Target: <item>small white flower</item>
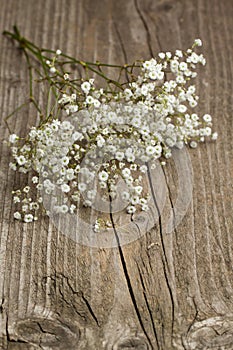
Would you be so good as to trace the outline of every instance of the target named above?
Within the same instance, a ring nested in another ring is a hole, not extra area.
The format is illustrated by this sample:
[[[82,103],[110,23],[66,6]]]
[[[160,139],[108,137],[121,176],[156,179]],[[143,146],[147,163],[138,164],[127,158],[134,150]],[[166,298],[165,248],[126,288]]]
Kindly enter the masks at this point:
[[[164,79],[164,72],[163,71],[159,71],[157,75],[157,79],[160,80]]]
[[[13,199],[14,203],[19,203],[20,202],[20,198],[18,196],[14,196]]]
[[[100,181],[102,182],[106,182],[109,176],[107,172],[105,171],[101,171],[98,176]]]
[[[103,135],[98,135],[96,139],[97,141],[97,146],[101,148],[101,146],[102,148],[105,143],[105,139],[101,136]]]
[[[124,159],[124,152],[117,151],[119,152],[116,152],[115,156],[117,160],[121,161],[122,160]]]
[[[116,150],[116,146],[112,145],[108,145],[110,146],[107,146],[107,149],[110,153],[115,154]]]
[[[133,163],[135,164],[131,164],[130,166],[130,170],[136,171],[138,166],[136,165],[138,164]]]
[[[76,208],[76,207],[73,203],[70,207],[70,213],[73,214]]]
[[[141,88],[141,91],[142,95],[146,96],[148,93],[148,87],[145,83]]]
[[[127,157],[127,161],[130,162],[134,162],[135,158],[134,154],[130,153],[132,154],[128,154]]]
[[[79,192],[75,192],[71,197],[72,197],[73,201],[78,202],[80,198],[80,196]]]
[[[183,56],[183,54],[181,50],[176,50],[175,53],[176,56],[182,58]]]
[[[20,214],[18,211],[14,213],[14,218],[18,220],[21,220],[22,218],[21,214]]]
[[[195,39],[194,44],[198,46],[202,46],[202,42],[201,39]]]
[[[92,205],[92,201],[88,200],[85,200],[83,204],[85,207],[91,207]]]
[[[104,189],[108,187],[107,186],[106,182],[100,182],[100,184],[99,182],[100,188]]]
[[[195,93],[196,89],[194,85],[190,85],[192,86],[189,86],[188,91],[188,93],[192,94]]]
[[[218,133],[216,132],[215,131],[212,135],[212,140],[217,140],[218,136]]]
[[[96,195],[96,191],[94,190],[90,190],[87,192],[87,196],[89,200],[93,200],[94,199]]]
[[[93,104],[94,102],[94,98],[93,97],[89,95],[88,97],[87,95],[86,102],[88,104]]]
[[[151,61],[145,61],[143,64],[143,68],[148,70],[151,69],[152,64]]]
[[[184,105],[179,105],[177,108],[177,110],[181,113],[185,113],[187,111],[187,107]]]
[[[99,108],[101,104],[99,100],[95,99],[94,98],[93,104],[95,108]]]
[[[69,111],[72,113],[76,113],[78,110],[78,105],[70,105],[69,107]]]
[[[53,74],[56,72],[56,68],[53,66],[50,68],[50,72]]]
[[[70,186],[69,185],[64,183],[64,184],[61,185],[61,188],[62,192],[67,193],[70,191]]]
[[[148,170],[146,165],[142,165],[141,167],[140,165],[140,170],[142,173],[146,173],[147,171]]]
[[[138,186],[134,187],[135,192],[140,195],[142,191],[143,187],[142,189],[142,186]]]
[[[143,204],[141,207],[142,210],[144,211],[148,211],[149,210],[149,206],[147,204]]]
[[[61,53],[62,53],[60,49],[57,49],[56,51],[56,55],[61,55]]]
[[[34,210],[38,210],[39,208],[39,204],[35,202],[34,202],[30,204],[30,208]]]
[[[68,121],[63,121],[61,125],[60,126],[62,130],[73,130],[74,128],[74,126]]]
[[[37,184],[36,188],[40,191],[43,189],[43,185],[41,184]]]
[[[27,186],[23,188],[23,192],[28,193],[30,191],[30,187],[28,186]]]
[[[205,130],[205,134],[206,136],[210,136],[212,132],[212,129],[210,127],[206,127]]]
[[[164,154],[164,155],[166,159],[171,158],[172,155],[171,150],[169,150],[169,149],[165,151]]]
[[[26,160],[24,156],[22,155],[18,157],[17,156],[16,160],[19,165],[24,165],[26,162]]]
[[[178,71],[179,66],[179,62],[175,59],[173,59],[172,61],[171,59],[170,65],[171,71],[175,73],[179,72]]]
[[[49,147],[52,147],[54,143],[55,142],[51,139],[47,139],[46,141],[46,145]]]
[[[203,117],[203,120],[208,123],[212,121],[212,119],[211,115],[207,114],[206,113]]]
[[[190,147],[192,148],[196,148],[197,146],[197,142],[193,141],[190,142]]]
[[[128,98],[129,99],[133,94],[131,90],[127,88],[127,89],[124,90],[124,93],[127,99]]]
[[[127,212],[130,214],[131,214],[135,213],[136,209],[135,207],[131,205],[132,206],[128,206],[127,208]]]
[[[155,149],[155,153],[158,155],[160,155],[162,153],[162,149],[161,145],[157,145],[153,148]]]
[[[96,219],[94,226],[93,230],[94,228],[94,232],[99,232],[101,227],[101,225],[98,219]]]
[[[109,133],[109,127],[108,129],[107,127],[103,129],[102,132],[103,135],[108,135]]]
[[[121,196],[123,200],[128,201],[130,197],[130,196],[129,192],[123,191],[125,192],[122,192]]]
[[[130,169],[126,168],[125,167],[122,171],[122,174],[124,178],[129,178],[131,174],[131,173]]]
[[[68,165],[69,163],[69,157],[66,156],[62,158],[61,161],[63,165]]]
[[[183,76],[182,75],[178,75],[176,78],[176,82],[179,84],[181,84],[185,83],[185,80]]]
[[[178,149],[182,149],[184,146],[184,142],[182,141],[178,141],[175,145]]]
[[[28,223],[33,221],[33,217],[34,218],[32,214],[25,214],[24,218],[24,222]]]
[[[74,170],[72,169],[67,169],[66,176],[67,179],[69,180],[73,180],[75,176],[74,174]]]
[[[137,128],[139,128],[141,124],[141,122],[140,118],[136,117],[134,117],[131,122],[131,126],[132,125]]]
[[[14,143],[18,140],[18,136],[15,134],[11,134],[9,137],[9,141],[10,143]]]
[[[78,189],[80,192],[84,192],[86,190],[87,186],[85,183],[79,183],[78,185]]]
[[[127,176],[129,177],[125,177],[125,180],[126,184],[130,186],[130,188],[132,184],[134,179],[133,178],[132,176]]]
[[[91,88],[91,84],[87,81],[86,81],[82,83],[81,86],[82,91],[86,94],[88,94]]]
[[[160,52],[158,55],[160,59],[164,59],[165,57],[165,53],[164,52]]]
[[[42,172],[42,176],[46,178],[47,176],[48,178],[48,173],[49,172],[46,171]],[[45,180],[47,184],[47,181],[50,185],[51,181],[49,180]]]
[[[182,71],[186,71],[187,69],[187,63],[185,62],[181,62],[179,65],[180,70]]]
[[[72,135],[72,139],[75,141],[80,140],[81,141],[84,137],[79,131],[75,131]]]
[[[147,146],[146,149],[146,154],[149,155],[149,156],[154,154],[156,150],[154,146]]]
[[[132,205],[136,205],[140,203],[140,200],[138,196],[136,195],[135,195],[131,197],[130,201]]]
[[[69,210],[68,206],[64,204],[60,207],[60,212],[64,214],[66,214]]]
[[[149,72],[149,78],[153,80],[156,80],[158,77],[158,75],[156,71],[153,71]]]
[[[169,138],[168,137],[165,141],[167,146],[172,147],[175,145],[175,141],[173,139]]]
[[[147,200],[144,198],[140,198],[140,201],[139,201],[141,205],[146,204],[147,204]]]
[[[194,108],[195,107],[197,106],[197,102],[194,100],[190,100],[189,103],[190,107]]]
[[[9,165],[10,169],[14,170],[15,172],[17,169],[17,167],[15,163],[10,162]]]

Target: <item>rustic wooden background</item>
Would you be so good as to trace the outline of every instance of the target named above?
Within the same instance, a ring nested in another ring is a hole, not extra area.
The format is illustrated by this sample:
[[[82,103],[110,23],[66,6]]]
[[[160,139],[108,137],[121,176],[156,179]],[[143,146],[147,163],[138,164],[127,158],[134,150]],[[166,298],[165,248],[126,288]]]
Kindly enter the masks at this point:
[[[47,48],[59,48],[64,52],[86,60],[101,60],[111,63],[132,61],[138,58],[149,58],[158,51],[189,47],[194,38],[200,37],[204,44],[203,50],[207,60],[207,68],[201,69],[198,84],[201,101],[198,112],[212,114],[219,138],[216,143],[203,144],[196,150],[190,151],[194,180],[192,201],[183,222],[170,234],[165,234],[166,214],[173,205],[177,191],[175,170],[171,163],[167,166],[165,172],[169,190],[165,207],[161,217],[153,229],[136,241],[120,248],[100,249],[82,246],[60,233],[44,219],[37,223],[25,225],[12,220],[14,210],[11,191],[20,181],[18,175],[8,169],[10,153],[6,141],[9,135],[3,119],[27,97],[27,70],[24,57],[8,39],[1,37],[0,64],[0,114],[2,119],[0,133],[0,185],[1,191],[0,214],[0,348],[13,350],[20,349],[34,349],[127,350],[131,349],[182,350],[233,349],[233,256],[232,187],[233,161],[232,70],[233,0],[84,0],[0,0],[0,30],[11,30],[13,25],[17,24],[24,36]],[[23,110],[9,121],[13,131],[21,132],[35,120],[32,107]]]

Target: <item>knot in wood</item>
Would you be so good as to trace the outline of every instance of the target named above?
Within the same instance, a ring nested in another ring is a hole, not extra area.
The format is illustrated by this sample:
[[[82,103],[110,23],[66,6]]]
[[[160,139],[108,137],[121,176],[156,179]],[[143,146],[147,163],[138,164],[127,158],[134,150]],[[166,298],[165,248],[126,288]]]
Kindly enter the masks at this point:
[[[119,341],[118,342],[118,343],[113,346],[113,350],[148,350],[150,349],[148,344],[146,340],[144,338],[140,337],[128,337],[124,339]]]
[[[65,322],[58,320],[54,319],[42,318],[29,318],[17,321],[14,328],[14,333],[13,338],[17,338],[18,341],[23,341],[27,343],[40,346],[41,348],[62,349],[76,349],[80,338],[80,332],[76,326],[69,325]]]
[[[184,340],[185,345],[187,350],[209,350],[216,349],[233,350],[233,316],[227,316],[222,316],[209,318],[199,322],[195,322],[190,329],[187,335]]]

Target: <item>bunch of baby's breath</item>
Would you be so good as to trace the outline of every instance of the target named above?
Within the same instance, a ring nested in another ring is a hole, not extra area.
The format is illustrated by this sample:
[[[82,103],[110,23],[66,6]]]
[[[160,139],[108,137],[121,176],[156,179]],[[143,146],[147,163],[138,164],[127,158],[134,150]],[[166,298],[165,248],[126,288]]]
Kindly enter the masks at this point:
[[[148,194],[143,185],[143,176],[147,171],[149,162],[159,159],[163,165],[172,154],[172,147],[183,148],[186,143],[194,148],[207,137],[217,139],[217,133],[212,133],[212,118],[208,113],[201,117],[191,111],[198,103],[195,86],[191,81],[197,76],[196,67],[199,63],[205,65],[205,59],[202,54],[195,53],[195,48],[202,45],[201,40],[197,39],[187,51],[176,50],[173,54],[169,52],[160,52],[157,57],[144,61],[137,61],[130,65],[113,65],[96,62],[85,62],[66,55],[59,50],[42,49],[21,36],[16,26],[13,33],[3,33],[18,42],[28,62],[30,83],[30,102],[33,103],[40,117],[39,123],[31,128],[27,136],[23,139],[13,133],[10,137],[13,159],[9,166],[13,169],[25,173],[32,172],[32,185],[37,188],[38,196],[32,201],[30,185],[14,192],[14,202],[20,204],[22,208],[14,213],[14,218],[29,222],[37,219],[37,212],[43,202],[43,196],[51,196],[51,210],[56,213],[75,213],[80,203],[91,208],[95,204],[98,192],[102,192],[102,197],[114,199],[119,195],[124,202],[127,212],[132,214],[137,210],[148,210]],[[53,96],[54,104],[48,103],[45,114],[33,95],[34,84],[49,83],[49,95]],[[125,185],[120,194],[117,188],[118,182],[122,177]],[[114,71],[113,77],[106,74],[106,69]],[[81,70],[81,76],[77,75],[74,66]],[[102,86],[96,85],[96,76],[99,82]],[[95,230],[100,229],[97,222]],[[37,63],[33,63],[36,57]]]

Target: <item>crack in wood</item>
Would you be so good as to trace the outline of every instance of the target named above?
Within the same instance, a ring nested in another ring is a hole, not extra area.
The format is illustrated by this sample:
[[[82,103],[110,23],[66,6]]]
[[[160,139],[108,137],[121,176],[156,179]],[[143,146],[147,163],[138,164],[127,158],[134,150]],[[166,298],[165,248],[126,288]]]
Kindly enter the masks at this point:
[[[146,32],[147,36],[147,42],[149,50],[151,57],[155,57],[154,56],[151,44],[151,37],[150,33],[149,28],[146,21],[143,16],[142,12],[141,12],[139,7],[138,2],[139,1],[135,0],[134,1],[135,8],[142,22]]]
[[[125,49],[123,40],[119,30],[115,21],[113,21],[114,26],[116,31],[117,36],[121,47],[124,59],[125,64],[129,63],[128,62],[127,54]],[[127,70],[125,70],[125,76],[128,83],[130,81]]]
[[[86,306],[91,316],[99,328],[100,326],[99,321],[86,297],[84,295],[82,291],[75,291],[71,284],[70,283],[69,278],[62,273],[56,273],[55,276],[46,276],[42,278],[45,279],[49,278],[54,281],[54,283],[58,284],[58,289],[63,301],[69,306],[70,306],[75,310],[76,314],[80,316],[80,318],[86,321],[87,321],[87,319],[84,312],[82,313],[78,310],[76,305],[75,304],[72,300],[67,300],[62,290],[61,283],[58,282],[58,278],[62,278],[65,280],[68,287],[72,294],[78,296],[80,300],[82,300]]]
[[[163,236],[163,231],[162,227],[161,214],[156,198],[153,187],[151,174],[150,169],[150,168],[147,163],[148,172],[148,176],[152,197],[158,212],[159,222],[159,230],[161,243],[163,252],[162,259],[162,260],[164,275],[169,293],[172,306],[172,313],[171,317],[172,329],[172,334],[174,330],[175,314],[175,305],[171,286],[169,282],[169,277],[167,273],[167,269],[169,274],[170,273],[169,264],[167,258],[166,253]]]
[[[138,319],[140,325],[152,349],[153,349],[153,345],[152,344],[149,336],[146,330],[142,320],[133,289],[129,275],[127,268],[127,267],[123,252],[119,238],[115,225],[111,208],[111,195],[110,198],[110,221],[111,221],[114,232],[118,246],[121,262],[123,268],[124,274],[131,299],[133,305]]]
[[[99,328],[100,326],[100,325],[98,321],[97,317],[94,312],[90,304],[86,298],[85,298],[83,294],[82,293],[82,298],[84,301],[91,315]]]
[[[151,309],[147,298],[146,291],[142,275],[139,267],[137,263],[136,263],[137,265],[140,279],[143,291],[143,294],[146,304],[148,310],[152,325],[153,330],[155,337],[156,342],[158,349],[160,349],[159,340],[158,342],[158,337],[155,324],[154,322],[152,310]]]

